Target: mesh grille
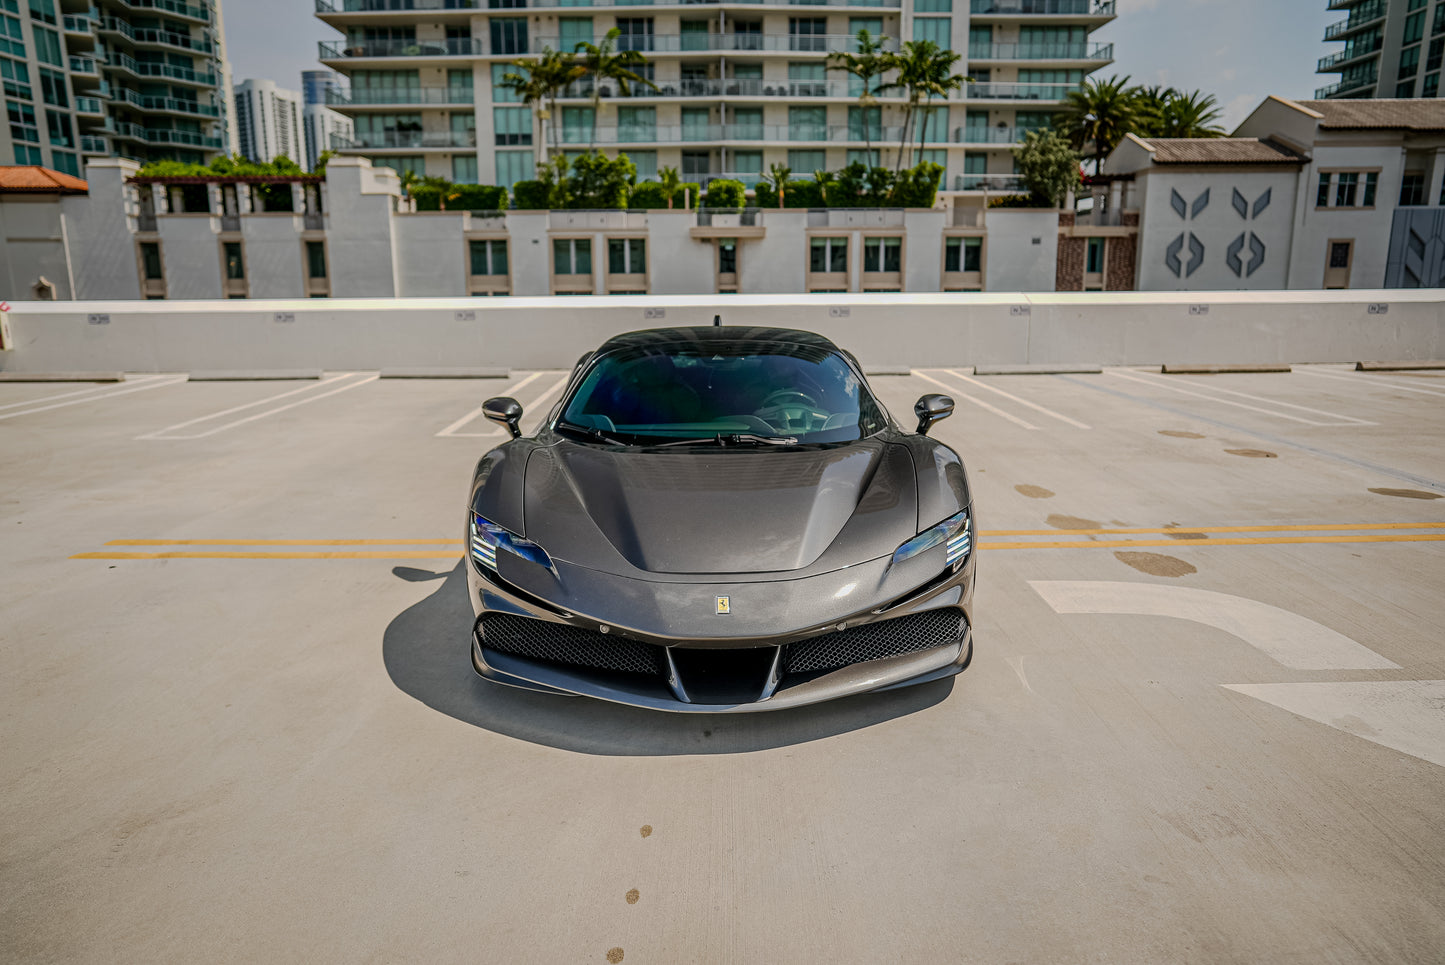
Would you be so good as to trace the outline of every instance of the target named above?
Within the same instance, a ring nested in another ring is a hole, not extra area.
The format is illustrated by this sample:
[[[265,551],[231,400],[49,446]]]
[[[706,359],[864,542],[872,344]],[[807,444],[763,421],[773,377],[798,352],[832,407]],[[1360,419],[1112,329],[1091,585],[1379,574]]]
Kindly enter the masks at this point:
[[[833,669],[860,662],[921,651],[961,640],[965,625],[961,611],[954,608],[942,608],[864,625],[788,645],[785,657],[785,672],[805,672]]]
[[[496,651],[560,664],[631,673],[658,675],[663,673],[661,656],[656,647],[569,625],[505,614],[487,614],[481,620],[477,629],[482,645]]]

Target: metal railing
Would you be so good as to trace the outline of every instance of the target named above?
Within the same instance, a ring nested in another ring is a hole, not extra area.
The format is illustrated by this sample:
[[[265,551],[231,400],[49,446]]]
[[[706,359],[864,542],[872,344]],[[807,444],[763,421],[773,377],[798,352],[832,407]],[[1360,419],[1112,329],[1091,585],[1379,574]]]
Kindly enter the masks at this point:
[[[753,207],[749,208],[710,208],[698,207],[696,211],[696,222],[698,227],[755,227],[762,223],[762,209]]]
[[[1379,52],[1383,45],[1383,37],[1378,33],[1372,37],[1351,42],[1342,50],[1318,59],[1317,64],[1317,72],[1331,72],[1339,69],[1341,65],[1350,61],[1369,56]]]
[[[462,131],[391,131],[376,133],[359,133],[349,136],[335,133],[331,135],[330,146],[337,150],[411,149],[470,147],[476,147],[476,134],[474,130]]]
[[[140,99],[142,108],[146,110],[171,112],[213,118],[219,117],[219,111],[217,107],[185,99],[145,95],[141,95]]]
[[[971,0],[969,12],[973,15],[997,15],[1004,16],[1027,15],[1113,16],[1115,12],[1115,0]]]
[[[110,152],[109,144],[105,138],[91,135],[82,135],[80,138],[80,148],[83,154],[99,154],[108,155]]]
[[[174,144],[219,150],[223,147],[221,138],[202,134],[196,132],[153,128],[144,128],[142,135],[142,139],[150,143],[159,144]]]
[[[986,191],[998,193],[1020,193],[1027,190],[1021,177],[1013,174],[960,174],[954,176],[953,191]]]
[[[1070,91],[1081,89],[1078,84],[1056,83],[1033,84],[1025,83],[998,83],[986,82],[966,85],[968,99],[996,100],[1062,101]]]
[[[342,89],[328,88],[325,93],[327,104],[331,106],[382,106],[470,104],[474,103],[474,89],[470,87],[419,87],[365,89],[361,88]]]
[[[70,72],[74,74],[91,75],[98,75],[97,61],[94,58],[71,55],[69,59]]]
[[[164,11],[173,14],[210,23],[210,11],[205,7],[185,3],[180,0],[118,0],[122,5],[130,7]]]
[[[446,38],[431,40],[321,41],[318,45],[320,60],[365,57],[385,58],[406,57],[433,57],[484,56],[486,52],[484,42],[475,38]]]
[[[1372,2],[1354,8],[1347,19],[1332,24],[1327,27],[1324,34],[1325,41],[1333,40],[1376,21],[1384,17],[1386,12],[1385,0],[1372,0]]]
[[[650,53],[708,52],[725,51],[809,52],[824,53],[840,51],[856,52],[858,47],[857,36],[808,34],[771,34],[727,32],[719,33],[623,35],[618,38],[618,49]],[[532,36],[528,45],[535,51],[543,48],[562,49],[561,38],[553,36]],[[885,49],[897,50],[897,42],[891,38],[885,38]]]
[[[1092,44],[1081,42],[1077,43],[989,43],[969,44],[969,60],[1064,60],[1108,61],[1113,59],[1113,44]]]
[[[722,79],[689,79],[656,81],[657,90],[633,84],[629,94],[623,95],[614,84],[605,81],[600,85],[603,98],[747,97],[756,99],[826,97],[856,100],[858,96],[847,81],[799,81],[726,78]],[[591,99],[593,95],[593,82],[579,81],[564,88],[559,94],[559,99]],[[902,100],[905,95],[897,90],[875,95],[878,100]],[[1077,85],[1052,85],[1066,90],[1076,89]],[[950,100],[962,100],[961,93],[953,92]],[[1050,85],[1003,85],[1037,87]]]
[[[76,111],[81,114],[104,114],[104,109],[101,99],[96,97],[82,96],[76,96],[74,100]]]
[[[64,15],[63,20],[63,28],[66,33],[93,34],[93,20],[87,15]]]
[[[344,12],[365,12],[467,10],[489,8],[488,0],[315,0],[315,12],[321,14]],[[491,3],[490,8],[497,8],[499,4]]]
[[[835,143],[896,142],[902,134],[901,127],[894,126],[873,128],[866,140],[862,128],[848,125],[770,125],[755,123],[682,125],[646,126],[642,125],[597,127],[596,131],[584,126],[563,126],[560,133],[548,124],[546,135],[549,145],[682,143],[751,142],[814,142]],[[941,137],[933,137],[928,143],[943,143]],[[941,125],[935,133],[942,134]]]
[[[574,0],[528,0],[527,6],[537,8],[574,7],[653,6],[674,6],[715,5],[720,0],[662,0],[655,4],[646,0],[591,0],[585,3]],[[730,4],[740,4],[797,7],[820,7],[897,8],[901,7],[901,0],[724,0]]]
[[[1356,90],[1375,85],[1378,80],[1378,73],[1371,72],[1361,76],[1343,79],[1339,82],[1316,89],[1314,95],[1316,99],[1322,99],[1338,94]]]
[[[975,144],[998,144],[1013,145],[1022,140],[1029,129],[1013,127],[962,126],[954,128],[951,139],[952,143]]]
[[[145,27],[136,27],[127,21],[112,17],[105,17],[100,20],[97,29],[103,32],[118,33],[137,44],[166,46],[208,54],[213,53],[214,49],[209,40],[167,30]]]

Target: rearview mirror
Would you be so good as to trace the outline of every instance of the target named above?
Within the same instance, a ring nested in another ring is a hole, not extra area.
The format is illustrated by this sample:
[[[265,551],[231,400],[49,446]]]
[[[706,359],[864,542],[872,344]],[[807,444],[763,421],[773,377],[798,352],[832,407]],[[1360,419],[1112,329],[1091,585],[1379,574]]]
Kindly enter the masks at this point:
[[[486,419],[507,427],[510,431],[513,438],[521,436],[519,422],[523,412],[522,406],[514,399],[510,397],[495,397],[485,401],[483,405],[483,414]]]
[[[926,434],[933,424],[947,417],[953,413],[955,403],[951,397],[940,394],[928,394],[921,397],[915,405],[915,414],[919,420],[917,430],[919,434]]]

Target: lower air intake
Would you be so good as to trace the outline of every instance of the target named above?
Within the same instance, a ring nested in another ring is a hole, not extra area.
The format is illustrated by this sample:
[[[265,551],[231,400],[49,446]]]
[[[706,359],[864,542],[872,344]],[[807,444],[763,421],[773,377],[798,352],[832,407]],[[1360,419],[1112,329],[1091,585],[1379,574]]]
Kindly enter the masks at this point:
[[[834,669],[865,661],[921,651],[959,641],[964,635],[966,623],[960,610],[950,607],[927,611],[863,625],[788,645],[784,657],[784,672],[799,673]]]
[[[486,614],[478,623],[477,633],[482,646],[498,652],[566,665],[638,674],[661,675],[663,671],[661,653],[657,647],[569,625],[504,614]]]

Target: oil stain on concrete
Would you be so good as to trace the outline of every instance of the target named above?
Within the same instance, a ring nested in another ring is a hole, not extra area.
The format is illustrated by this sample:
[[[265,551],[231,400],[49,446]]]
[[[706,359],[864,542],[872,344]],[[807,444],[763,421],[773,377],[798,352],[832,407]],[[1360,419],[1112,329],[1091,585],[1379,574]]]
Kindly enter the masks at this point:
[[[614,965],[623,961],[624,957],[624,950],[618,946],[608,950],[606,954],[606,960]]]
[[[1207,438],[1202,434],[1188,431],[1176,430],[1159,430],[1158,433],[1162,435],[1176,438],[1193,439],[1202,439]]]
[[[649,825],[645,825],[640,828],[640,833],[641,837],[645,838],[651,835],[653,831],[652,827]]]
[[[1229,449],[1223,450],[1229,454],[1250,458],[1278,458],[1276,453],[1264,450],[1248,448],[1241,449]]]
[[[1091,530],[1104,528],[1099,521],[1059,514],[1050,514],[1046,520],[1047,524],[1059,530]]]
[[[1135,569],[1150,575],[1168,577],[1180,577],[1198,572],[1196,567],[1180,559],[1166,555],[1148,552],[1115,551],[1114,555],[1118,560]]]
[[[640,898],[640,894],[639,890],[634,888],[628,891],[625,896],[625,899],[628,904],[636,904]]]
[[[1430,500],[1441,498],[1441,494],[1427,491],[1408,489],[1382,488],[1369,488],[1368,491],[1375,494],[1403,498]]]
[[[1055,496],[1054,492],[1043,487],[1027,484],[1015,485],[1015,490],[1025,497],[1037,499],[1046,499]]]

